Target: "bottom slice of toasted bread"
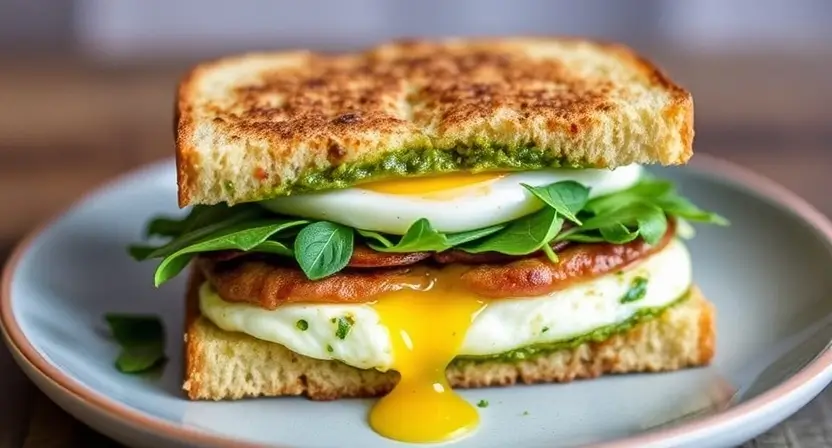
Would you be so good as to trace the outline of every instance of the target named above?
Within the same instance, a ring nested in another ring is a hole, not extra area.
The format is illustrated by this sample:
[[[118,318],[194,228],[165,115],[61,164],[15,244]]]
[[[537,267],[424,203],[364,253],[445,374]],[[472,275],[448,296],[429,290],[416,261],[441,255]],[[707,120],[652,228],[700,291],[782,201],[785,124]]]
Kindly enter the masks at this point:
[[[391,390],[398,380],[398,373],[358,369],[337,361],[319,360],[294,353],[282,345],[257,339],[245,334],[221,330],[199,313],[198,290],[204,278],[194,269],[188,285],[185,345],[185,378],[183,388],[191,400],[218,400],[260,396],[281,396],[304,395],[314,400],[331,400],[341,398],[379,396]],[[583,344],[571,349],[558,350],[520,361],[455,361],[446,370],[451,387],[464,388],[505,386],[520,383],[568,382],[576,379],[597,377],[603,374],[669,371],[708,364],[713,357],[715,342],[715,319],[713,307],[695,287],[687,299],[669,308],[656,317],[643,322],[602,342]]]

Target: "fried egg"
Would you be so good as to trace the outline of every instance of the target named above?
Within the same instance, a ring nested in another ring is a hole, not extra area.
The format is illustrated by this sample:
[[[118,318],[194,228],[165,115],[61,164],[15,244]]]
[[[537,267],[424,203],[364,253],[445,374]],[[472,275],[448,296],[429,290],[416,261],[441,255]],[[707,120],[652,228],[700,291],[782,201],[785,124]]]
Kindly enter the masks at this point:
[[[562,290],[538,297],[485,300],[459,286],[459,265],[433,270],[430,287],[421,290],[405,289],[383,295],[366,304],[289,304],[270,311],[249,304],[225,302],[207,282],[200,289],[201,313],[223,330],[243,332],[257,338],[283,345],[294,352],[318,359],[336,360],[361,369],[395,370],[401,375],[398,385],[376,403],[370,414],[370,424],[376,432],[391,439],[407,442],[437,442],[456,438],[473,430],[479,423],[478,414],[473,406],[451,390],[445,375],[448,364],[457,356],[491,356],[539,344],[557,343],[625,322],[641,310],[667,306],[686,294],[692,283],[691,260],[688,250],[680,240],[673,239],[665,248],[627,269],[572,285]],[[624,300],[635,284],[647,285],[634,300]]]
[[[521,185],[540,186],[566,180],[576,181],[590,188],[590,198],[626,189],[638,182],[642,172],[641,165],[630,165],[613,169],[553,169],[523,172],[465,173],[374,182],[343,189],[275,198],[260,202],[264,207],[277,213],[335,222],[360,229],[403,235],[412,223],[422,218],[427,218],[436,230],[449,233],[467,231],[507,222],[541,209],[544,205]]]

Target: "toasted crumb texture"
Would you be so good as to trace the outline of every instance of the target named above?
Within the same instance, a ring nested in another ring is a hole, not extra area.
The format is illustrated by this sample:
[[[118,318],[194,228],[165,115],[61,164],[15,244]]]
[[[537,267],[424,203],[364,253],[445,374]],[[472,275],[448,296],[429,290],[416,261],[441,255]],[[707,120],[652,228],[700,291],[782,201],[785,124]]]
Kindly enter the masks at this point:
[[[331,400],[350,397],[374,397],[388,392],[399,379],[396,372],[381,373],[375,370],[362,370],[334,361],[319,360],[296,354],[278,344],[262,341],[241,333],[223,331],[198,313],[198,288],[204,278],[196,271],[190,280],[186,329],[184,389],[191,400],[239,399],[243,397],[304,395],[314,400]],[[490,387],[537,383],[564,382],[607,374],[668,371],[709,364],[714,354],[715,342],[715,311],[698,290],[694,290],[689,299],[667,310],[658,317],[638,325],[601,343],[587,343],[570,350],[560,350],[528,360],[513,362],[489,361],[478,362],[462,360],[453,363],[447,370],[448,379],[454,388]]]
[[[249,201],[282,194],[347,186],[375,179],[446,172],[544,168],[553,166],[612,167],[635,163],[683,164],[692,156],[693,102],[689,92],[672,82],[661,70],[625,46],[565,38],[507,38],[503,39],[461,39],[438,41],[398,41],[355,54],[325,55],[308,52],[254,53],[224,58],[198,65],[180,82],[175,114],[176,148],[180,205]]]

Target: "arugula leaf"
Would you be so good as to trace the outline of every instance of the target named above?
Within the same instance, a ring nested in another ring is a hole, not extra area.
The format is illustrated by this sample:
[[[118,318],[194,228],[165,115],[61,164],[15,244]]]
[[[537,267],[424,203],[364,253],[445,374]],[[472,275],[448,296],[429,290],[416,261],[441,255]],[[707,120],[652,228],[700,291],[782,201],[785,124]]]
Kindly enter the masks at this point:
[[[505,228],[507,224],[498,224],[489,227],[465,232],[452,233],[446,234],[447,239],[450,246],[456,246],[464,244],[468,242],[476,240],[497,232]]]
[[[122,349],[115,362],[116,369],[124,373],[138,373],[146,371],[163,362],[166,358],[164,352],[164,329],[159,317],[150,315],[133,315],[112,313],[105,315],[105,320],[108,324],[114,338]]]
[[[626,226],[636,226],[638,219],[642,217],[646,214],[652,213],[654,206],[640,202],[635,202],[595,215],[583,221],[582,225],[571,228],[564,233],[572,233],[585,232],[589,230],[597,230],[606,227],[610,227],[619,224],[623,224]]]
[[[638,202],[651,203],[660,198],[675,194],[674,187],[671,181],[661,180],[643,180],[631,187],[622,191],[599,196],[588,201],[584,210],[597,214],[606,213],[619,208]]]
[[[433,228],[427,219],[421,218],[412,224],[397,243],[388,247],[376,245],[370,243],[370,247],[381,252],[399,252],[444,251],[450,247],[446,236]]]
[[[212,234],[205,235],[199,230],[193,231],[202,238],[190,237],[191,233],[184,235],[168,244],[157,249],[148,256],[152,258],[164,257],[162,261],[157,267],[154,278],[156,286],[160,285],[181,272],[193,256],[198,253],[233,249],[247,251],[263,248],[265,252],[283,254],[285,246],[275,241],[271,242],[265,242],[268,238],[284,229],[307,223],[303,220],[261,220],[251,221],[225,227]]]
[[[451,233],[445,234],[435,230],[427,219],[422,218],[413,223],[402,237],[395,244],[382,234],[370,231],[358,230],[360,235],[377,240],[380,244],[367,243],[372,249],[382,252],[409,252],[432,251],[440,252],[465,243],[482,238],[503,229],[505,225],[501,224],[465,232]]]
[[[395,245],[385,236],[379,232],[359,229],[356,229],[356,232],[363,237],[370,239],[373,239],[377,241],[385,247],[391,247]]]
[[[296,259],[308,279],[315,280],[322,279],[339,271],[347,265],[352,255],[354,246],[354,233],[352,228],[326,221],[320,221],[308,225],[299,232],[294,243],[294,250]]]
[[[541,187],[533,187],[526,184],[520,184],[550,207],[554,208],[559,214],[580,225],[580,221],[576,215],[579,211],[583,209],[589,196],[589,189],[578,182],[572,181],[561,181]]]
[[[170,237],[174,237],[180,234],[184,231],[186,221],[185,219],[179,220],[166,217],[156,217],[148,224],[145,233],[147,237],[155,236]]]
[[[271,240],[266,240],[254,247],[251,251],[258,252],[268,253],[290,257],[294,256],[293,250],[282,243],[277,241]]]
[[[554,209],[547,207],[533,214],[518,219],[512,222],[505,228],[481,240],[474,241],[469,245],[464,245],[459,248],[470,253],[478,253],[492,251],[510,255],[524,255],[538,251],[544,245],[548,243],[555,237],[562,227],[563,221]]]
[[[668,213],[692,221],[714,224],[722,226],[726,226],[730,224],[727,219],[715,213],[704,211],[685,198],[680,196],[663,197],[656,201],[656,205],[660,207]]]
[[[181,272],[197,253],[230,249],[271,253],[295,258],[308,278],[314,280],[326,277],[343,269],[351,258],[356,231],[374,250],[382,252],[441,252],[455,247],[473,253],[492,251],[509,255],[524,255],[541,250],[555,263],[558,258],[549,244],[553,241],[624,244],[640,237],[650,244],[658,243],[667,230],[667,215],[681,221],[686,220],[725,225],[729,222],[719,215],[701,209],[677,193],[672,182],[647,176],[628,189],[589,199],[589,188],[573,181],[565,181],[537,187],[520,184],[545,204],[543,209],[510,222],[465,232],[446,233],[436,230],[427,219],[422,218],[413,223],[401,237],[370,230],[356,229],[325,221],[313,221],[277,216],[256,204],[197,206],[184,218],[157,217],[147,225],[146,234],[172,238],[159,248],[136,244],[128,249],[134,259],[163,258],[153,278],[157,286]],[[575,226],[561,232],[565,219],[575,222]]]
[[[133,259],[139,261],[145,260],[149,258],[149,255],[153,253],[157,248],[153,246],[141,245],[129,245],[128,248],[128,252]]]
[[[603,240],[615,244],[623,244],[631,241],[640,236],[651,245],[659,241],[666,231],[667,227],[667,221],[664,212],[654,205],[644,202],[637,201],[593,216],[585,220],[582,226],[572,228],[557,236],[555,240],[566,240],[577,241],[574,236],[598,229]]]
[[[554,239],[557,241],[569,241],[581,243],[600,243],[608,241],[597,232],[590,231],[586,233],[566,233],[559,235]]]
[[[229,215],[212,223],[199,227],[194,227],[193,230],[181,235],[164,245],[149,253],[139,249],[133,249],[138,246],[130,246],[130,255],[142,255],[144,258],[136,258],[137,261],[142,261],[149,258],[158,258],[175,252],[223,231],[237,224],[244,223],[253,219],[259,215],[258,210],[249,208],[244,208],[238,213]],[[191,215],[184,220],[188,221],[193,215],[193,211]]]

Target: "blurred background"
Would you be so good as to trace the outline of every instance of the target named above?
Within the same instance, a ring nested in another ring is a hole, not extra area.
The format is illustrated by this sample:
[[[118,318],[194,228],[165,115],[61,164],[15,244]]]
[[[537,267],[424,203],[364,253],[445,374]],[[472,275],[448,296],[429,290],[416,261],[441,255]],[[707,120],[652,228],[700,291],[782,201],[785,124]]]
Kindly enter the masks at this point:
[[[687,2],[667,0],[622,1],[468,0],[307,0],[303,1],[223,0],[0,0],[0,199],[6,210],[0,223],[0,261],[24,233],[106,179],[144,163],[172,155],[171,121],[174,85],[185,69],[196,60],[237,51],[307,47],[332,51],[349,50],[394,37],[472,35],[539,34],[581,35],[623,41],[651,58],[693,92],[696,106],[696,151],[730,159],[774,179],[802,195],[828,215],[832,215],[832,87],[832,0],[700,0]],[[26,431],[24,424],[14,424],[18,431]]]

